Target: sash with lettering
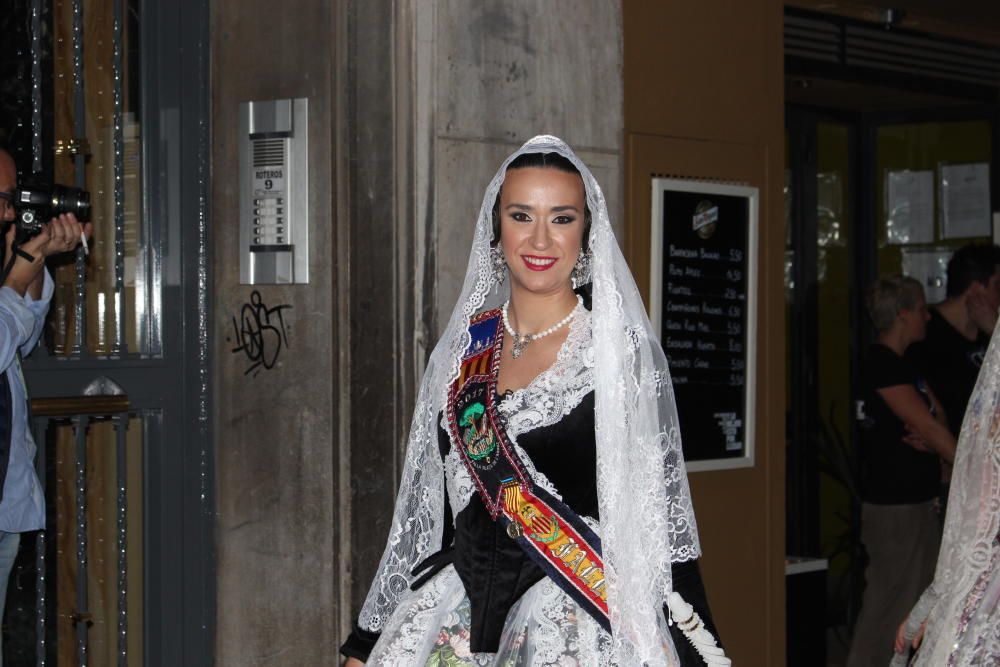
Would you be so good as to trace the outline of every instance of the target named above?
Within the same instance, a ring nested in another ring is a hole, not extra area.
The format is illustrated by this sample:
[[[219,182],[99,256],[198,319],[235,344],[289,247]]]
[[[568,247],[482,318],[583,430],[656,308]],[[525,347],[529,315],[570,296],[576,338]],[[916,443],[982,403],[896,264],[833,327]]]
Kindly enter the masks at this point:
[[[476,316],[470,323],[471,342],[462,359],[458,377],[449,390],[447,416],[452,439],[462,458],[491,517],[506,527],[507,533],[546,574],[606,629],[610,631],[605,578],[600,539],[571,508],[534,483],[527,473],[507,435],[496,405],[496,384],[503,340],[500,310],[491,310]]]

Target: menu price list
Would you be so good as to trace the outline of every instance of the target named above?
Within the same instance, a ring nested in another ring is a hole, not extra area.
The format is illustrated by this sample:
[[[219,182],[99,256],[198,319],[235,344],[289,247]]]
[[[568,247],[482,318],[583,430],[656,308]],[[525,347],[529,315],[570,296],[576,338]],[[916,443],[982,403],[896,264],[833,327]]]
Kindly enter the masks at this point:
[[[691,216],[695,206],[703,206],[704,195],[695,195],[700,202],[688,201],[686,207],[665,207],[665,230],[661,298],[661,335],[672,378],[680,416],[685,455],[690,460],[738,457],[744,454],[748,306],[746,232],[746,200],[738,197],[712,197],[712,204],[718,206],[718,222],[708,239],[692,231]],[[668,216],[679,209],[680,220],[671,221]],[[671,194],[692,197],[692,193],[664,193]]]
[[[744,271],[742,250],[732,249],[724,256],[718,253],[686,249],[670,244],[671,261],[667,265],[664,294],[663,322],[664,344],[675,386],[688,384],[703,385],[743,386],[745,381],[744,340],[746,294],[742,288]],[[741,268],[727,268],[734,263]]]

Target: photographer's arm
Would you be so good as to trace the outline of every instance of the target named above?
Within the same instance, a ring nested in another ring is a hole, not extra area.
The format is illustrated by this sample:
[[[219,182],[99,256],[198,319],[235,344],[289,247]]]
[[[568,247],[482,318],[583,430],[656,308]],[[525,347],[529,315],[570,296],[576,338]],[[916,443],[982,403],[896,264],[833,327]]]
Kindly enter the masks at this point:
[[[48,242],[43,239],[35,244],[25,243],[22,249],[35,259],[30,261],[21,256],[17,256],[0,290],[0,369],[5,370],[10,366],[19,350],[24,356],[33,349],[41,333],[47,304],[33,301],[30,295],[30,290],[36,279],[45,285],[44,257],[39,250],[40,245]],[[12,225],[5,239],[7,248],[6,258],[12,257],[12,246],[15,230]],[[50,283],[49,290],[50,295],[52,289]],[[44,307],[39,314],[40,306]]]
[[[45,319],[54,289],[54,283],[47,269],[43,267],[29,286],[25,295],[25,301],[35,316],[35,328],[30,338],[21,350],[22,356],[26,356],[35,348],[42,333]],[[81,225],[71,213],[52,219],[47,226],[50,239],[42,252],[47,256],[74,251],[81,241],[81,234],[90,234],[91,225]]]
[[[24,297],[24,301],[34,317],[34,327],[26,342],[21,347],[21,357],[26,357],[35,349],[42,334],[51,299],[54,292],[54,282],[48,270],[44,267],[32,284],[38,283],[37,297],[32,285],[30,285]]]
[[[44,266],[44,258],[37,252],[32,254],[34,261],[17,256],[0,289],[0,369],[5,370],[12,364],[18,352],[31,340],[37,340],[35,333],[37,321],[33,311],[25,297],[27,290]],[[7,258],[11,257],[11,246],[15,231],[12,225],[6,238],[7,246]]]
[[[74,250],[81,241],[81,235],[90,233],[92,226],[79,223],[73,214],[65,214],[51,220],[43,229],[41,233],[23,243],[20,249],[34,259],[31,261],[19,255],[4,284],[23,296],[24,301],[34,316],[35,322],[30,335],[21,347],[22,356],[26,356],[34,349],[41,334],[44,322],[54,288],[54,283],[44,264],[46,257]],[[6,257],[11,257],[15,230],[12,228],[8,233]]]
[[[14,363],[18,350],[30,338],[34,325],[34,317],[21,295],[5,283],[0,290],[0,372],[6,371]]]
[[[25,298],[31,302],[36,302],[42,299],[45,283],[45,279],[48,274],[47,270],[43,266],[42,269],[35,277],[28,286],[25,292]]]
[[[44,263],[46,257],[72,251],[80,244],[84,234],[90,236],[92,229],[92,223],[81,224],[73,214],[63,214],[53,219],[42,227],[41,232],[24,242],[20,247],[20,253],[4,281],[4,286],[9,286],[23,296],[27,295],[34,300],[41,299],[44,285]],[[12,247],[16,234],[16,226],[11,226],[5,239],[7,248],[6,256],[8,264],[13,251]],[[25,255],[32,257],[30,261]]]
[[[44,269],[45,256],[43,251],[48,243],[49,235],[47,227],[43,229],[41,233],[25,242],[20,248],[22,254],[14,255],[13,244],[16,232],[16,227],[12,225],[9,229],[5,239],[6,245],[5,264],[10,266],[9,272],[4,279],[3,286],[11,289],[23,298],[29,291]],[[23,255],[31,256],[31,260]]]

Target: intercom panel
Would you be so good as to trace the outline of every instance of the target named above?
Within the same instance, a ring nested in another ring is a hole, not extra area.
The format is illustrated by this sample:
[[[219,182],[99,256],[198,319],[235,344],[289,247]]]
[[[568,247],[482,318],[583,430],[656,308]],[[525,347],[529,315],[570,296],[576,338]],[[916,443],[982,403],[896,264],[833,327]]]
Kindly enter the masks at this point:
[[[309,219],[308,202],[308,104],[306,98],[243,102],[240,109],[240,280],[242,284],[278,284],[309,283],[308,242]]]

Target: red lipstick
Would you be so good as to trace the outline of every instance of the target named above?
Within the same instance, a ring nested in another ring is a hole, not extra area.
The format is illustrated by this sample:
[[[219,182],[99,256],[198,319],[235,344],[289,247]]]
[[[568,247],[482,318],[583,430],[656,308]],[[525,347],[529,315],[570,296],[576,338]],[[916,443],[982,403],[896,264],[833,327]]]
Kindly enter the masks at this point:
[[[535,271],[544,271],[549,269],[557,262],[557,258],[551,257],[528,255],[522,255],[522,260],[528,269]]]

